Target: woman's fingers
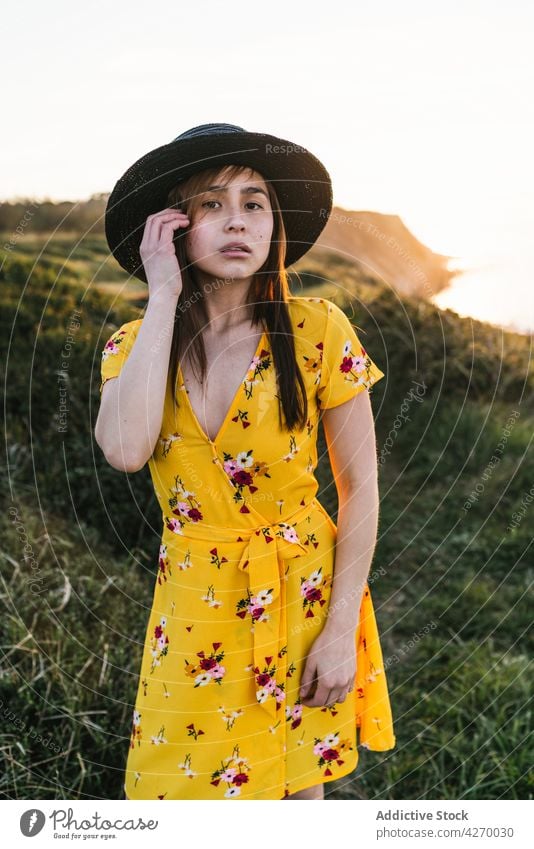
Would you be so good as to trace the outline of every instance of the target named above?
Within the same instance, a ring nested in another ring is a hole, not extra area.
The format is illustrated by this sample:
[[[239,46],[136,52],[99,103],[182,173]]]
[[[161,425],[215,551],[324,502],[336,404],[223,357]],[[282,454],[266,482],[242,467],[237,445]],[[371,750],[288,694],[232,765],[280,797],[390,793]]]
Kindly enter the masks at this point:
[[[349,691],[345,688],[341,689],[331,690],[329,694],[328,699],[326,703],[327,706],[332,706],[335,704],[340,704],[345,701]]]
[[[355,685],[356,666],[352,664],[350,656],[340,664],[336,654],[330,651],[330,643],[326,644],[326,649],[322,649],[323,643],[317,642],[307,656],[301,678],[299,694],[302,703],[308,707],[318,707],[331,706],[342,703],[346,700],[348,693],[352,691]],[[321,648],[324,654],[319,653]]]
[[[321,707],[326,706],[331,707],[336,704],[340,704],[344,702],[348,694],[352,690],[346,686],[328,687],[319,683],[314,693],[308,693],[301,699],[308,707]]]
[[[189,220],[188,216],[183,212],[179,210],[172,210],[164,210],[160,212],[149,215],[146,220],[145,229],[151,232],[155,227],[159,227],[163,223],[179,220]]]
[[[302,675],[299,693],[301,700],[308,698],[316,682],[316,671],[312,664],[308,661],[305,665]]]
[[[175,230],[181,227],[187,227],[189,223],[189,219],[182,219],[167,221],[169,222],[162,221],[159,226],[159,229],[156,236],[158,243],[165,242],[172,242]]]
[[[316,681],[316,687],[314,691],[306,694],[304,698],[304,702],[308,707],[325,706],[327,703],[328,696],[331,691],[331,688],[322,683],[319,677]]]
[[[181,294],[182,288],[181,270],[179,266],[174,238],[174,231],[181,227],[186,228],[190,223],[189,217],[180,209],[167,208],[147,216],[140,248],[140,254],[149,288],[149,298],[161,291],[169,292],[173,296]]]
[[[160,242],[164,225],[170,225],[169,232],[178,227],[185,226],[189,223],[189,217],[184,213],[177,210],[163,210],[165,211],[148,216],[145,228],[145,234],[150,245],[153,241]]]

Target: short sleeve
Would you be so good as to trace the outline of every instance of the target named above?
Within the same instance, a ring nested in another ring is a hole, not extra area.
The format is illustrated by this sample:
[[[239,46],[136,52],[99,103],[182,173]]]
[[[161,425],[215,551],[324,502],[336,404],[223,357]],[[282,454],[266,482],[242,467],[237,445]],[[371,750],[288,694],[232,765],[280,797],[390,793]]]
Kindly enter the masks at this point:
[[[321,375],[317,390],[317,400],[320,409],[327,409],[335,407],[351,399],[365,389],[370,390],[373,384],[385,376],[372,359],[362,344],[354,328],[343,310],[332,302],[326,301],[328,308],[326,327],[324,334],[321,364]]]
[[[100,393],[102,393],[103,387],[108,379],[118,377],[125,362],[132,348],[143,319],[138,319],[124,324],[112,335],[106,343],[102,352]]]

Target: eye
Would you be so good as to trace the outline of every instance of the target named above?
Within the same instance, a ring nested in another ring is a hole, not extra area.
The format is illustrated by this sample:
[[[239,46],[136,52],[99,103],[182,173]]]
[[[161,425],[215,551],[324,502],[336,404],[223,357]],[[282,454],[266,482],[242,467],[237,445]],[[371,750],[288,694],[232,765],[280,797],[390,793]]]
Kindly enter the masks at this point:
[[[263,208],[260,203],[255,202],[251,201],[246,203],[247,208],[251,205],[260,209],[264,209]],[[219,201],[213,200],[209,200],[202,203],[202,206],[209,206],[209,204],[215,204],[219,203]],[[212,208],[214,207],[210,207],[208,208]]]

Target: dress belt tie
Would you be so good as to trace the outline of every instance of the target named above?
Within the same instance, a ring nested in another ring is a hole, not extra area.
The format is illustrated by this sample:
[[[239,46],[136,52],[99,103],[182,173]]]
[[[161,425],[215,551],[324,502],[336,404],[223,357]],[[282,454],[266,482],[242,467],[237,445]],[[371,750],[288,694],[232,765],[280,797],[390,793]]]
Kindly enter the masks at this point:
[[[203,522],[186,524],[181,535],[187,538],[201,539],[216,544],[220,542],[247,542],[237,568],[249,576],[249,590],[257,608],[264,608],[263,612],[253,625],[253,651],[256,697],[259,704],[275,719],[285,697],[285,690],[279,687],[280,681],[276,682],[276,674],[271,677],[268,670],[274,665],[278,666],[278,653],[288,635],[282,633],[282,621],[285,622],[280,602],[281,572],[284,561],[308,553],[309,549],[302,544],[293,526],[307,517],[317,505],[314,499],[283,520],[250,528],[234,528],[203,526]]]

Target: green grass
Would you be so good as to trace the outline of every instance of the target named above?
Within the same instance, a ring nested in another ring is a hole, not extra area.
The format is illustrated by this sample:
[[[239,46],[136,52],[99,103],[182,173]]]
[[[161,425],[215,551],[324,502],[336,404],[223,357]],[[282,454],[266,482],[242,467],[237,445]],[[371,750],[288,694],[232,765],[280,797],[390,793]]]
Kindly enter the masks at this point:
[[[119,798],[121,781],[120,766],[127,751],[134,687],[134,671],[141,658],[139,622],[149,590],[147,555],[138,564],[115,558],[94,527],[83,526],[74,530],[56,516],[38,516],[31,505],[18,504],[16,517],[19,526],[3,516],[3,575],[1,589],[3,606],[1,699],[3,720],[1,747],[4,763],[0,780],[0,793],[7,798]],[[21,532],[31,541],[32,555],[39,564],[38,573],[22,555]]]
[[[395,457],[383,466],[380,480],[381,504],[379,539],[372,568],[386,571],[371,587],[381,637],[397,737],[397,748],[383,755],[361,749],[358,768],[351,778],[332,783],[331,798],[409,799],[532,798],[534,778],[531,762],[532,636],[532,526],[526,517],[513,533],[506,531],[512,512],[525,489],[532,463],[528,421],[512,430],[502,460],[486,483],[481,498],[467,514],[462,510],[466,494],[475,488],[497,436],[500,440],[503,409],[494,408],[489,416],[483,405],[465,409],[459,421],[457,411],[443,405],[439,418],[435,414],[422,451],[413,452],[419,442],[416,426],[399,434]],[[333,513],[337,505],[327,468],[322,477],[323,502]],[[486,421],[487,430],[475,449],[469,435],[478,432]],[[388,417],[385,413],[378,427],[378,451]],[[442,448],[458,422],[457,430],[444,455]],[[462,474],[463,458],[471,454]]]

